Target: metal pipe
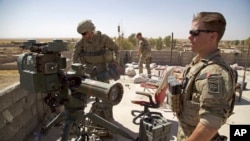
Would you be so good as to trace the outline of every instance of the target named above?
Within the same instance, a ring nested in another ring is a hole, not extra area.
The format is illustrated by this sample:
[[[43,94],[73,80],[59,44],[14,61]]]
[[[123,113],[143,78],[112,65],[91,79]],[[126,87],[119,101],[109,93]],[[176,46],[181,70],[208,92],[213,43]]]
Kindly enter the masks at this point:
[[[250,51],[250,46],[249,44],[248,51],[246,61],[244,69],[243,78],[241,86],[241,90],[239,96],[239,101],[241,101],[242,94],[243,88],[244,90],[245,80],[246,74],[246,70],[248,66],[249,55]]]

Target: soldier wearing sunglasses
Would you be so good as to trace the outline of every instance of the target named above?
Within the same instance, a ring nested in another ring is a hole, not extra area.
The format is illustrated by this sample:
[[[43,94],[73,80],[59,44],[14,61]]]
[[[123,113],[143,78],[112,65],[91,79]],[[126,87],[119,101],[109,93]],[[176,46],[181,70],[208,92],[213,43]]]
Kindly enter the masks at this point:
[[[229,116],[233,113],[235,94],[235,84],[233,72],[230,66],[221,56],[218,48],[218,44],[224,33],[226,25],[226,21],[223,15],[217,12],[201,12],[193,17],[189,38],[191,50],[198,54],[193,59],[191,63],[186,66],[183,73],[183,80],[186,81],[182,83],[181,104],[181,111],[176,114],[179,121],[177,140],[180,141],[214,141],[227,140],[227,137],[219,135],[218,131],[223,124],[225,124]]]
[[[90,75],[90,78],[99,81],[109,83],[109,80],[114,79],[116,80],[119,79],[119,76],[114,76],[113,74],[115,65],[118,65],[120,61],[119,54],[119,48],[111,38],[105,34],[95,30],[95,26],[91,20],[84,20],[79,23],[77,27],[77,32],[83,37],[78,41],[76,42],[74,50],[72,59],[72,63],[80,63],[86,65],[85,72]],[[92,106],[90,111],[96,114],[109,121],[113,121],[113,106],[111,102],[107,100],[101,100],[96,97],[96,102],[94,102]],[[100,136],[108,136],[110,133],[102,128],[98,129],[97,134]],[[91,125],[96,126],[95,123],[91,122]],[[95,129],[92,130],[95,131]]]

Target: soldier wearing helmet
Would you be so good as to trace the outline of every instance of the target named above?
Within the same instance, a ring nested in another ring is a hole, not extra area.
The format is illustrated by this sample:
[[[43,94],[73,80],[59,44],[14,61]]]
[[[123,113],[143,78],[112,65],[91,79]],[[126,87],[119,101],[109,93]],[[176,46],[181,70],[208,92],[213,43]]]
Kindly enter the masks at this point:
[[[94,25],[91,21],[92,20],[86,20],[82,21],[78,24],[77,31],[80,35],[81,34],[85,33],[89,31],[94,31],[95,30],[95,26]]]
[[[82,35],[82,38],[76,43],[73,55],[73,63],[81,63],[86,65],[86,73],[90,74],[92,76],[91,77],[103,82],[109,82],[110,79],[117,79],[113,74],[107,75],[107,73],[106,73],[109,69],[109,65],[115,62],[115,63],[119,63],[119,47],[113,42],[111,38],[104,34],[103,34],[99,31],[95,31],[95,27],[91,20],[84,20],[79,23],[77,28],[77,32]]]
[[[82,37],[75,45],[74,51],[73,54],[73,60],[72,58],[73,63],[81,63],[85,65],[86,65],[85,72],[90,75],[91,79],[94,79],[100,81],[109,83],[110,78],[111,79],[119,79],[119,77],[114,76],[114,74],[109,72],[113,68],[109,66],[115,66],[113,65],[119,63],[119,49],[117,45],[113,42],[111,38],[104,34],[103,34],[99,31],[95,31],[95,27],[91,20],[84,20],[79,23],[77,27],[77,31]],[[96,101],[91,108],[91,111],[96,114],[110,121],[113,120],[112,106],[111,102],[102,100],[101,103],[97,97]]]

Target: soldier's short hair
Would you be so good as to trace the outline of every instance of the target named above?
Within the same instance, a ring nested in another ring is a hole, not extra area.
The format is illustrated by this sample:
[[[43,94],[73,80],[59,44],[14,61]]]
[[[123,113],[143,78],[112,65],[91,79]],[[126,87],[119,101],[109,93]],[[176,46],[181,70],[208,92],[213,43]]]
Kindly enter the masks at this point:
[[[140,32],[139,31],[136,35],[136,37],[141,36],[142,36],[142,33]]]
[[[226,25],[226,21],[224,17],[221,13],[217,12],[200,12],[195,15],[194,16],[192,21],[194,22],[198,21],[199,22],[203,22],[205,26],[206,29],[207,27],[207,30],[211,30],[216,32],[218,33],[218,37],[217,42],[219,42],[223,36],[225,31]]]

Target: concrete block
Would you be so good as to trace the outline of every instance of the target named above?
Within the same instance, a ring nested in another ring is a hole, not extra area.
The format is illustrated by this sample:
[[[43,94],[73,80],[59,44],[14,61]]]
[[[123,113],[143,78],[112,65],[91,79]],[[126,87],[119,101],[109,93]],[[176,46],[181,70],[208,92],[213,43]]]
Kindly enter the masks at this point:
[[[25,125],[25,130],[27,134],[28,134],[32,133],[39,123],[40,120],[39,120],[38,116],[34,116],[36,117],[33,117],[27,122],[30,123]]]
[[[2,110],[2,114],[4,118],[4,120],[7,124],[8,123],[12,122],[14,118],[10,111],[8,110],[4,110],[3,112]]]
[[[5,95],[4,93],[1,97],[0,95],[0,111],[2,111],[8,107],[12,105],[13,101],[12,103],[12,95],[7,93]]]
[[[42,99],[43,98],[41,93],[29,93],[35,97],[35,99],[39,100],[38,101]],[[46,95],[46,94],[45,93],[45,95]]]
[[[46,104],[42,101],[38,101],[37,103],[38,113],[39,117],[43,117],[41,116],[44,115],[45,111],[45,106]]]
[[[31,108],[31,114],[34,116],[38,115],[37,114],[37,107],[34,103],[33,106]]]
[[[22,100],[18,101],[9,107],[5,109],[7,110],[2,111],[5,113],[5,117],[7,121],[11,122],[10,118],[11,119],[14,119],[24,111],[23,107],[23,103]]]
[[[20,129],[18,124],[16,123],[18,122],[13,122],[9,124],[8,125],[8,126],[3,127],[5,128],[0,129],[0,137],[1,141],[10,141],[10,138],[16,134],[19,130]]]
[[[28,134],[29,133],[25,132],[25,128],[24,127],[22,128],[13,136],[8,140],[11,141],[25,141],[25,139]]]
[[[0,69],[3,70],[17,70],[17,63],[15,62],[10,62],[8,63],[0,64]]]
[[[20,84],[19,87],[11,92],[10,94],[12,94],[13,102],[14,104],[17,100],[18,101],[23,98],[29,94],[28,91],[25,90],[20,87]]]
[[[6,127],[7,122],[2,113],[1,111],[0,118],[0,131],[5,125]]]
[[[20,83],[18,82],[15,83],[0,90],[0,96],[4,96],[3,95],[11,93],[11,92],[19,87]]]
[[[30,109],[31,106],[35,103],[36,99],[36,95],[34,94],[29,94],[29,95],[23,98],[22,101],[24,110],[29,109]]]
[[[35,102],[31,108],[32,114],[33,116],[37,116],[38,114],[39,117],[43,117],[43,116],[48,110],[48,106],[43,102],[45,101],[39,101]]]
[[[16,121],[19,128],[23,128],[23,127],[27,125],[25,124],[29,124],[29,122],[33,117],[33,115],[31,113],[31,109],[24,111],[21,115],[20,113],[20,117],[19,115],[16,119],[15,117],[15,123]]]

